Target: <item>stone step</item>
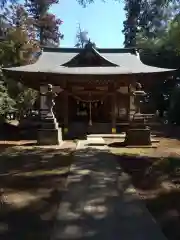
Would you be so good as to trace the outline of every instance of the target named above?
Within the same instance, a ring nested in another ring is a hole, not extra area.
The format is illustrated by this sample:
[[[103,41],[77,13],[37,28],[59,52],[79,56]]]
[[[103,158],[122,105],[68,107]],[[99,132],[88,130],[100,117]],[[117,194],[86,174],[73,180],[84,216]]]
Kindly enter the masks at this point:
[[[125,137],[125,133],[121,133],[123,134],[91,134],[86,136],[90,139],[91,138],[100,138],[98,137],[107,138],[124,138]]]

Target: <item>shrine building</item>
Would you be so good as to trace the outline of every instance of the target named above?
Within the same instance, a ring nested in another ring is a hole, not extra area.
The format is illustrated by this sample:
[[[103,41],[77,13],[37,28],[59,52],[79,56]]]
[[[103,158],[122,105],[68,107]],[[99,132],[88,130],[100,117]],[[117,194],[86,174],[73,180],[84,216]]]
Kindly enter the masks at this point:
[[[134,101],[134,97],[131,93],[134,87],[136,82],[141,82],[144,91],[157,81],[171,75],[174,70],[154,67],[146,65],[142,63],[137,52],[134,48],[126,49],[108,49],[94,48],[90,42],[84,49],[76,48],[44,48],[40,53],[37,61],[32,64],[18,67],[4,68],[3,71],[6,75],[27,86],[40,91],[40,110],[42,111],[46,107],[43,94],[47,89],[47,84],[52,84],[54,90],[58,95],[55,100],[56,104],[54,108],[54,111],[59,124],[67,132],[71,132],[76,136],[89,132],[92,133],[114,133],[123,126],[128,124],[131,117],[135,110]]]

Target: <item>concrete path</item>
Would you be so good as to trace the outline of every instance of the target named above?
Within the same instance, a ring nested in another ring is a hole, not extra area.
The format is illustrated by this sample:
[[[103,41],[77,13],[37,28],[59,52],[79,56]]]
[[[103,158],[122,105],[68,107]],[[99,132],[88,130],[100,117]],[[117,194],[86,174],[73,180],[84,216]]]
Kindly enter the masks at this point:
[[[107,146],[101,146],[99,150],[97,146],[88,147],[90,142],[88,141],[80,141],[78,144],[78,148],[75,154],[75,162],[71,169],[71,173],[68,179],[67,191],[64,195],[58,210],[56,222],[53,234],[52,235],[52,240],[137,240],[166,240],[160,229],[153,220],[147,209],[145,207],[137,197],[134,189],[131,185],[127,176],[121,170],[114,156],[108,152]],[[102,145],[102,138],[100,141]]]

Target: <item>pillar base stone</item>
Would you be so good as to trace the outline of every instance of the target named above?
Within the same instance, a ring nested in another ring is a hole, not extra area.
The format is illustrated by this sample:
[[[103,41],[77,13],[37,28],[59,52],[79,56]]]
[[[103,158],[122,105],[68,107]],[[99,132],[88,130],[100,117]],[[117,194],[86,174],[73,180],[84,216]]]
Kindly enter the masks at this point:
[[[61,128],[57,129],[40,129],[38,130],[38,134],[37,134],[38,136],[37,141],[38,145],[59,145],[62,141],[62,132]]]
[[[146,128],[148,129],[130,129],[126,132],[125,143],[127,145],[135,146],[146,145],[151,145],[151,133],[150,129]]]
[[[52,115],[48,115],[47,117],[41,119],[41,127],[42,128],[38,129],[37,136],[37,144],[40,145],[58,145],[61,143],[62,139],[62,129],[58,127],[58,124],[56,119],[53,114]]]

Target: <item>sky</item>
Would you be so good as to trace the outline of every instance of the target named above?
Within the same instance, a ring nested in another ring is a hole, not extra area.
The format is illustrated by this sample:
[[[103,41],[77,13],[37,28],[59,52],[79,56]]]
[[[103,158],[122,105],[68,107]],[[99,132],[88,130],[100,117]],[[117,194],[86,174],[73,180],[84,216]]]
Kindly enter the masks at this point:
[[[88,36],[92,42],[95,42],[96,46],[102,48],[119,48],[123,47],[124,37],[122,33],[123,26],[123,22],[125,18],[125,14],[123,10],[123,1],[118,2],[113,0],[107,0],[106,4],[99,0],[95,0],[95,4],[91,4],[84,8],[78,4],[76,0],[60,0],[60,4],[54,4],[50,11],[63,21],[63,23],[60,28],[61,31],[64,35],[64,40],[61,40],[60,47],[74,47],[76,40],[76,35],[78,27],[78,24],[80,24],[82,30],[88,31]]]

